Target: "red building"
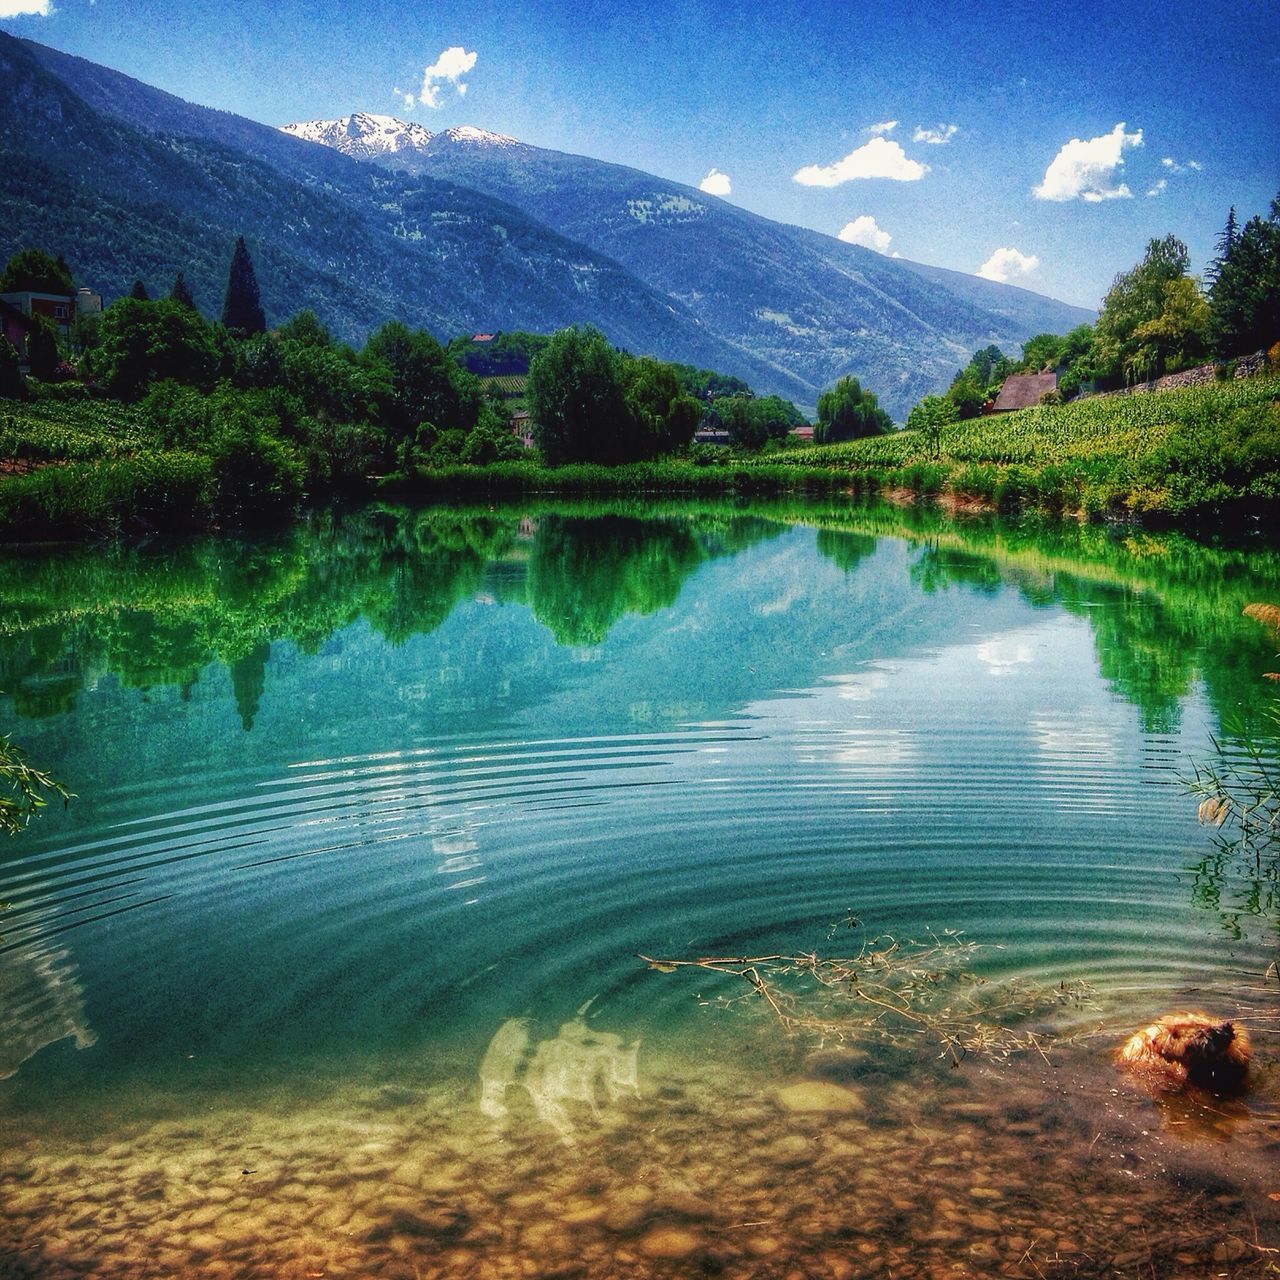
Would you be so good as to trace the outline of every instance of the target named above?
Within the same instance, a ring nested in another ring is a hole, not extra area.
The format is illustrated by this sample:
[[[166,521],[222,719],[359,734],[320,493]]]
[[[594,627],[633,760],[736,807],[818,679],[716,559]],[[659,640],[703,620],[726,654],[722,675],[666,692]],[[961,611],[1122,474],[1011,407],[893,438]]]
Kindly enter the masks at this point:
[[[72,294],[50,293],[30,291],[21,291],[1,294],[0,299],[14,307],[25,317],[44,316],[55,325],[63,340],[70,339],[71,327],[76,314],[76,296]]]

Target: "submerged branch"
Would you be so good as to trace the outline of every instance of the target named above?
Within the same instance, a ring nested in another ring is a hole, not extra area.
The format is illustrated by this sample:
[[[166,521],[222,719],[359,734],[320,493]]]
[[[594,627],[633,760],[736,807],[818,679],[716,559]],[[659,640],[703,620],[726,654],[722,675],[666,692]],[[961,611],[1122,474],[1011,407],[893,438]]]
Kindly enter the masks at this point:
[[[1019,1025],[1069,1003],[1078,1006],[1091,1002],[1088,985],[1076,981],[1047,988],[1017,979],[992,983],[965,966],[979,945],[950,930],[921,942],[862,934],[858,950],[850,956],[821,956],[815,952],[750,956],[713,956],[690,959],[639,956],[653,971],[668,974],[689,968],[740,978],[765,1004],[786,1033],[839,1041],[869,1038],[900,1045],[929,1040],[957,1066],[969,1053],[994,1059],[1029,1050],[1043,1054],[1057,1037]],[[717,997],[713,1002],[727,1008],[747,998],[749,992]],[[860,930],[860,923],[852,916],[845,923]]]

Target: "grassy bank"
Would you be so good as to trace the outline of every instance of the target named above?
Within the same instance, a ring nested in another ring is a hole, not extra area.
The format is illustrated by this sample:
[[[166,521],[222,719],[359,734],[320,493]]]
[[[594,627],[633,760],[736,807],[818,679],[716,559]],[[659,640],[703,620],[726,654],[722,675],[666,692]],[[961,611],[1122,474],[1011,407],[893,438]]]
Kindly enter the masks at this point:
[[[387,491],[427,500],[545,494],[582,495],[645,493],[895,493],[1008,512],[1031,510],[1091,519],[1138,519],[1158,523],[1192,522],[1208,516],[1274,509],[1280,505],[1280,378],[1271,376],[1137,396],[1100,397],[956,423],[944,430],[936,444],[916,432],[901,432],[857,441],[713,463],[673,460],[619,467],[572,466],[550,469],[529,461],[482,468],[425,469],[387,482]]]
[[[420,469],[383,478],[379,487],[387,497],[434,502],[484,501],[496,497],[643,495],[863,495],[881,492],[1011,513],[1028,510],[1075,517],[1187,524],[1239,514],[1280,511],[1280,377],[1270,376],[1136,396],[1103,397],[952,424],[933,442],[916,431],[758,456],[708,452],[624,466],[575,465],[549,468],[534,460]],[[285,499],[319,496],[365,478],[335,452],[330,437],[298,447],[299,463],[274,459],[283,483],[263,483],[274,455],[256,439],[173,445],[153,416],[114,401],[45,399],[0,407],[0,537],[68,536],[146,529],[211,527],[240,512],[290,508]]]

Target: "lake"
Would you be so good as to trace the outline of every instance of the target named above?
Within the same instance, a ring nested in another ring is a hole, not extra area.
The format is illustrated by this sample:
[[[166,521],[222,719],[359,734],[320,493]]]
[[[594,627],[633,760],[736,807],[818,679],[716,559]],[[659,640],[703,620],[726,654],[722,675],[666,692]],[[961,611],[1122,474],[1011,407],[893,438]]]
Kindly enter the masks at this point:
[[[0,903],[0,1276],[829,1276],[1263,1274],[1280,1249],[1280,1081],[1275,1070],[1280,912],[1274,860],[1241,858],[1201,825],[1183,779],[1260,725],[1280,637],[1243,608],[1280,601],[1280,553],[1072,525],[1010,525],[883,507],[621,504],[329,514],[274,536],[0,554],[0,702],[5,730],[78,794],[3,847]],[[1242,1101],[1153,1097],[1111,1057],[1130,1030],[1184,1007],[1242,1019],[1254,1035],[1255,1085]]]

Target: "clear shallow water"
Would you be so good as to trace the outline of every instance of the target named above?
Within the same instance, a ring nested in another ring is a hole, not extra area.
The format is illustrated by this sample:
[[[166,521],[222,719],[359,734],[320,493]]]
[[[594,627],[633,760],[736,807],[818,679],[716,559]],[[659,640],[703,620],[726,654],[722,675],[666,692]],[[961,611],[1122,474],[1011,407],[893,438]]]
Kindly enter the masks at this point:
[[[80,794],[13,844],[0,875],[0,1123],[11,1155],[0,1274],[635,1274],[723,1271],[739,1274],[1121,1274],[1258,1268],[1278,1244],[1274,1057],[1276,917],[1272,883],[1215,853],[1178,781],[1230,715],[1255,713],[1277,642],[1240,609],[1280,598],[1278,558],[1198,549],[1183,541],[950,525],[888,511],[741,513],[728,508],[678,512],[367,513],[272,540],[10,557],[0,592],[0,680],[19,740]],[[653,974],[636,957],[812,951],[847,942],[829,927],[850,913],[902,939],[955,928],[982,945],[971,963],[993,982],[1088,983],[1093,997],[1031,1024],[1078,1037],[1052,1054],[945,1068],[932,1042],[787,1038],[759,1001],[720,1007],[741,985],[704,973]],[[1125,1029],[1188,1003],[1249,1015],[1262,1064],[1254,1097],[1225,1115],[1162,1110],[1114,1073],[1108,1052]]]

